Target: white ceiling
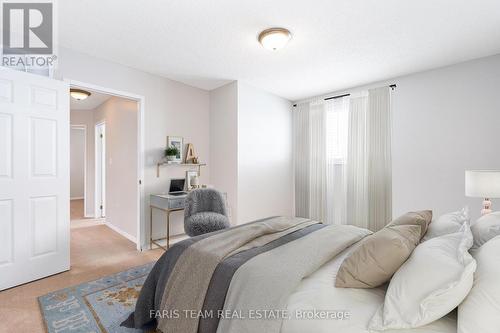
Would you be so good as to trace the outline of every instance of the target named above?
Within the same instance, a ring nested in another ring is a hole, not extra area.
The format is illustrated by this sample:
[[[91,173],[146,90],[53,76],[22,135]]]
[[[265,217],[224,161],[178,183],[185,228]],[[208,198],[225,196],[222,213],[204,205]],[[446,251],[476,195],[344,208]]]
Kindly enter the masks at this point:
[[[147,0],[82,0],[58,2],[60,13],[59,37],[62,45],[88,54],[177,80],[209,91],[232,80],[241,80],[291,100],[295,100],[366,83],[500,53],[500,0],[490,0],[261,0],[203,0]],[[274,53],[261,47],[256,39],[260,31],[273,26],[287,27],[294,37],[286,48]]]
[[[93,110],[99,106],[111,97],[111,95],[104,94],[90,90],[86,90],[92,94],[89,97],[84,100],[79,101],[73,98],[70,98],[70,109],[73,110]]]

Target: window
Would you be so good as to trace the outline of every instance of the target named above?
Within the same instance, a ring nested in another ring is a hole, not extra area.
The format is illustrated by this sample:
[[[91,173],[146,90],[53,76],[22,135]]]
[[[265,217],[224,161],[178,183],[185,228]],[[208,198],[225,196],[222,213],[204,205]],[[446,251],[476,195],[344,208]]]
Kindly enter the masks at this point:
[[[326,104],[326,142],[327,164],[345,164],[347,161],[348,133],[349,118],[348,109],[348,99],[344,98],[340,99],[334,100]]]

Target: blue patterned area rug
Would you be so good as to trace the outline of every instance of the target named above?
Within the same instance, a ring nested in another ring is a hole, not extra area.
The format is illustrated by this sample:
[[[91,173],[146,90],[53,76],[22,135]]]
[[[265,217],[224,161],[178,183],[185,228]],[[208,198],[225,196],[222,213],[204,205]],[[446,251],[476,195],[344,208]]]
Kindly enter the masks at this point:
[[[106,333],[145,332],[145,331],[120,327],[120,323],[134,310],[139,293],[146,278],[155,263],[151,263],[96,280],[53,292],[38,298],[42,314],[48,333],[67,333],[71,332],[94,333]]]

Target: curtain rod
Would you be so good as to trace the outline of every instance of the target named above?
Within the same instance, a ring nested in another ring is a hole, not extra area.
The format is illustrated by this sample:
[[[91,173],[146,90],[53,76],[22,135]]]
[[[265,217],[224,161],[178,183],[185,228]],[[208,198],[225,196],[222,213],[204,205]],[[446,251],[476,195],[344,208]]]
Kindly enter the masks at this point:
[[[324,98],[325,101],[328,100],[336,99],[350,96],[352,94],[348,93],[346,94],[335,96]],[[394,91],[397,86],[396,84],[392,84],[388,86]],[[298,104],[294,104],[293,107],[296,107],[297,105]]]

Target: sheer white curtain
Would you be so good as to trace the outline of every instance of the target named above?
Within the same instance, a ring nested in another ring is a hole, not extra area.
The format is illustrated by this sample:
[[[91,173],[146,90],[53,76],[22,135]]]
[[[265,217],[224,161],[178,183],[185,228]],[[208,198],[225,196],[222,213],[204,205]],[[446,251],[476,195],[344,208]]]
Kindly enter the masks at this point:
[[[355,94],[348,98],[340,98],[327,101],[319,100],[298,104],[294,111],[295,204],[297,216],[307,217],[331,224],[351,224],[377,231],[391,220],[391,126],[390,90],[387,86]]]
[[[327,101],[325,102],[326,121],[326,174],[326,205],[325,210],[326,214],[325,219],[326,223],[333,224],[345,224],[347,220],[346,217],[347,210],[346,191],[347,187],[346,176],[346,169],[348,146],[348,134],[349,98],[339,98]]]
[[[298,104],[293,110],[294,139],[295,191],[295,208],[297,216],[312,218],[330,224],[338,224],[345,223],[346,210],[345,189],[345,164],[347,160],[348,99],[338,99],[326,102],[322,99],[306,103]]]
[[[325,216],[326,198],[325,194],[326,186],[326,176],[325,172],[326,168],[325,156],[326,150],[326,143],[325,136],[326,132],[325,111],[324,105],[321,100],[306,103],[298,104],[293,111],[294,141],[295,196],[295,208],[297,216],[312,218],[321,221],[325,221]]]
[[[368,161],[368,185],[369,221],[368,228],[372,230],[379,230],[392,220],[392,167],[391,144],[392,137],[391,124],[391,95],[389,87],[383,87],[369,90],[367,121],[368,127],[367,131]]]
[[[392,173],[391,150],[391,113],[390,90],[389,86],[370,90],[351,96],[349,115],[349,130],[347,176],[347,219],[349,223],[375,231],[384,227],[392,219]]]
[[[296,105],[293,110],[293,152],[294,166],[295,208],[295,215],[301,217],[309,217],[309,159],[310,144],[309,129],[309,122],[310,112],[309,103],[303,103]]]
[[[309,218],[325,222],[326,214],[325,208],[327,207],[326,196],[326,124],[325,104],[322,101],[310,103],[309,134],[310,139],[309,170]]]
[[[347,168],[347,190],[346,194],[347,208],[347,220],[350,224],[366,228],[368,227],[368,205],[367,188],[368,184],[367,179],[367,160],[368,162],[366,139],[366,124],[367,116],[368,94],[364,92],[351,96],[349,110]]]

